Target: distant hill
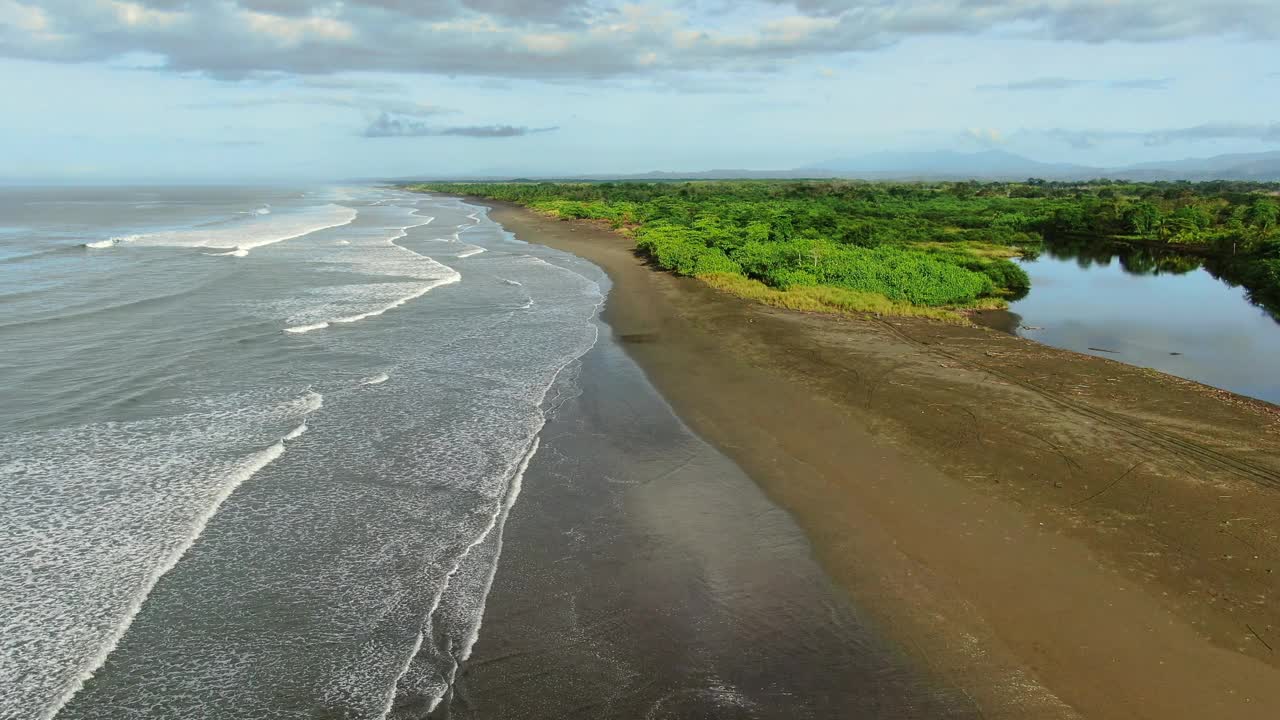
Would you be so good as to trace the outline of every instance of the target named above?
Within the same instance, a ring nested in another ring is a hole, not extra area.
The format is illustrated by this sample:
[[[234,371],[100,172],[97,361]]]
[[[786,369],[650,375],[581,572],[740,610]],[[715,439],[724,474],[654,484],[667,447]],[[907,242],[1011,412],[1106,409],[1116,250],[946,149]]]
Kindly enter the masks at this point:
[[[1229,154],[1210,157],[1146,163],[1106,171],[1107,176],[1125,179],[1144,180],[1239,180],[1272,181],[1280,180],[1280,151],[1245,154]]]
[[[1096,177],[1099,170],[1079,165],[1044,163],[1001,150],[990,150],[976,153],[965,153],[952,151],[912,152],[880,152],[847,159],[840,159],[816,164],[801,170],[826,171],[843,176],[864,178],[979,179],[1009,179],[1083,177]]]
[[[1058,163],[1044,163],[999,149],[974,153],[964,153],[952,151],[875,153],[855,158],[829,161],[809,166],[808,171],[827,171],[842,177],[873,179],[945,179],[1019,180],[1033,177],[1062,180],[1084,180],[1104,177],[1137,180],[1226,180],[1280,181],[1280,151],[1248,154],[1234,154],[1147,163],[1108,168]]]
[[[1154,162],[1109,168],[1059,163],[1044,163],[1000,149],[973,153],[950,151],[906,152],[883,152],[822,162],[792,170],[761,171],[742,169],[726,169],[686,172],[656,171],[638,174],[553,175],[521,175],[521,179],[598,181],[609,180],[664,181],[730,179],[813,179],[842,178],[876,180],[1025,180],[1029,178],[1052,180],[1083,180],[1107,178],[1141,181],[1220,180],[1280,181],[1280,151]],[[492,172],[419,179],[489,181],[511,180],[518,176]]]

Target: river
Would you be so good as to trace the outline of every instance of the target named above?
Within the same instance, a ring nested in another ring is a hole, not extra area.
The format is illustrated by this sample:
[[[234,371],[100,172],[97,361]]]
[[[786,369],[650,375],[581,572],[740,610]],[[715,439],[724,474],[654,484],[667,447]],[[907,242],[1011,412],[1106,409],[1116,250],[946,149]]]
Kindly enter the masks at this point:
[[[1156,370],[1280,405],[1280,373],[1276,373],[1276,359],[1280,357],[1280,322],[1264,308],[1252,302],[1246,290],[1214,275],[1199,259],[1187,256],[1154,254],[1149,251],[1110,244],[1049,244],[1038,257],[1019,260],[1031,278],[1032,288],[1028,295],[1010,304],[1009,315],[987,323],[1054,347],[1086,353]]]

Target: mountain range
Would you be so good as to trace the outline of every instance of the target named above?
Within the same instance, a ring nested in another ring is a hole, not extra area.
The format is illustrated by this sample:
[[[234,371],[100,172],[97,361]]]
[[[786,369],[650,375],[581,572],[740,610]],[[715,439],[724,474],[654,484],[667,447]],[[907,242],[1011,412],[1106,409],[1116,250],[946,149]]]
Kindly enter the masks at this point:
[[[740,169],[721,169],[692,172],[657,171],[640,174],[607,174],[564,176],[526,176],[522,179],[636,180],[769,179],[844,178],[875,180],[1024,180],[1030,178],[1053,180],[1085,180],[1101,178],[1142,181],[1213,180],[1280,181],[1280,151],[1245,154],[1231,154],[1209,157],[1145,163],[1116,167],[1100,167],[1062,163],[1045,163],[1002,150],[989,150],[973,153],[952,151],[882,152],[821,162],[790,170],[763,171]],[[496,170],[472,175],[417,179],[488,180],[511,180],[514,176]]]
[[[1106,178],[1134,180],[1244,180],[1267,181],[1280,180],[1280,151],[1246,154],[1234,154],[1146,163],[1117,167],[1097,167],[1060,163],[1044,163],[1001,150],[990,150],[976,153],[963,153],[952,151],[878,153],[820,163],[802,169],[848,177],[875,179],[978,179],[1011,180],[1035,178],[1063,180]]]

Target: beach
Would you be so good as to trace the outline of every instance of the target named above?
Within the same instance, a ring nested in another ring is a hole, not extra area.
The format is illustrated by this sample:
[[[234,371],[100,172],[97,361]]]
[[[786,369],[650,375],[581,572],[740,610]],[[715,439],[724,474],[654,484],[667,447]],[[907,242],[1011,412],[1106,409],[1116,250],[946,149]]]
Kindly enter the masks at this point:
[[[1274,717],[1276,709],[1277,408],[1143,369],[1058,350],[983,328],[901,318],[804,314],[756,305],[649,266],[626,238],[596,224],[553,220],[513,206],[384,188],[336,187],[190,189],[181,188],[27,189],[0,198],[15,226],[0,233],[0,274],[10,287],[1,331],[9,382],[0,385],[0,477],[8,501],[0,511],[0,607],[8,621],[0,664],[0,718],[661,718],[1113,718]]]
[[[986,329],[911,319],[802,314],[749,303],[647,266],[625,238],[600,225],[551,219],[501,202],[475,200],[517,238],[570,252],[601,267],[612,280],[603,315],[613,335],[689,428],[728,457],[769,497],[794,518],[830,580],[916,664],[946,687],[961,688],[986,717],[1192,718],[1209,717],[1270,718],[1280,711],[1280,605],[1274,602],[1280,566],[1280,412],[1276,407],[1140,368],[1055,349]]]
[[[451,694],[432,717],[475,718],[867,718],[978,718],[978,709],[962,689],[946,683],[887,640],[878,624],[851,604],[821,569],[795,520],[764,495],[736,465],[684,426],[620,345],[605,336],[552,390],[546,428],[501,536],[503,549],[474,653],[463,665]],[[398,717],[418,717],[408,705]]]
[[[0,385],[0,462],[0,613],[7,619],[0,661],[0,719],[174,718],[713,717],[792,718],[977,718],[979,710],[970,694],[907,651],[824,570],[804,529],[735,463],[678,417],[599,314],[612,284],[598,265],[514,236],[478,207],[453,198],[361,187],[173,189],[30,189],[0,197],[21,230],[0,233],[0,273],[11,288],[1,329],[9,382]]]

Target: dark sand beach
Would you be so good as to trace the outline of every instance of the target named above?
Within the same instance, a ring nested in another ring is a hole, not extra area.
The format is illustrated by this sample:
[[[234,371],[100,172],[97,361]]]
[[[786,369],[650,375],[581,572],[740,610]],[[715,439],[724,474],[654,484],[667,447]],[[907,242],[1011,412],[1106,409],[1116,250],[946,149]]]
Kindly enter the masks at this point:
[[[733,461],[802,528],[818,564],[851,604],[892,647],[882,659],[900,652],[941,687],[959,689],[988,718],[1273,718],[1280,714],[1280,533],[1280,412],[1276,407],[1140,368],[1054,349],[987,329],[902,319],[806,315],[744,302],[694,281],[654,270],[632,252],[630,240],[593,224],[553,220],[501,202],[476,201],[493,208],[492,217],[522,239],[566,250],[598,264],[614,281],[603,315],[617,339],[689,427]],[[639,541],[594,555],[591,561],[628,569],[615,601],[683,609],[646,627],[664,644],[706,609],[692,599],[673,605],[642,578],[678,560]],[[727,567],[748,578],[776,526],[759,526],[746,505],[719,527],[689,516],[637,524],[635,534],[694,532],[699,541],[737,537],[754,543]],[[505,570],[525,563],[503,563],[467,684],[480,685],[503,652],[501,627],[516,609],[501,602]],[[818,628],[763,612],[778,623],[760,632],[799,643],[812,636],[827,648],[863,641],[838,618]],[[822,685],[832,671],[829,648],[806,660],[792,646],[784,673]],[[858,717],[831,709],[878,707],[853,683],[841,706],[806,706],[818,716]],[[626,512],[634,521],[645,502],[689,486],[655,484],[650,497],[633,497]],[[880,717],[901,717],[892,704],[912,696],[885,691]],[[741,502],[752,489],[730,483],[718,491]],[[698,717],[701,699],[686,699],[688,711],[657,716]],[[541,639],[517,640],[511,665]],[[553,567],[551,545],[523,551],[547,553],[532,565]],[[928,696],[959,713],[948,690]],[[739,621],[756,606],[719,608]],[[908,706],[923,716],[937,716],[926,704]],[[554,604],[522,611],[556,615]],[[717,668],[715,658],[698,658],[700,668]],[[805,571],[802,588],[822,586]],[[654,507],[685,505],[668,498]]]
[[[686,428],[618,344],[606,337],[553,389],[549,421],[503,535],[503,557],[490,593],[480,639],[451,694],[433,717],[480,718],[978,718],[978,710],[960,688],[946,686],[884,639],[878,625],[853,607],[822,571],[795,519],[768,499],[733,463]]]

